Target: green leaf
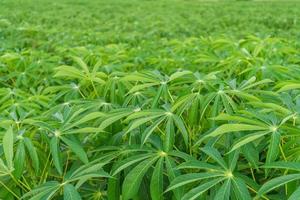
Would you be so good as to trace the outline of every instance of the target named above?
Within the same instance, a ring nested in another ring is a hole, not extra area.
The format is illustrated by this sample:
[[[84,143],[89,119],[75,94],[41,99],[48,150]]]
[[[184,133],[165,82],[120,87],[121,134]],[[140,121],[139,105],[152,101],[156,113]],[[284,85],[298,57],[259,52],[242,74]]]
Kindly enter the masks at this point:
[[[227,200],[229,199],[231,184],[231,179],[227,179],[217,192],[214,198],[214,200]]]
[[[180,171],[176,169],[175,161],[170,157],[166,156],[168,157],[165,157],[165,164],[168,177],[169,182],[172,182],[176,177],[180,176]],[[177,188],[172,190],[175,198],[177,200],[181,199],[181,196],[182,198],[184,192],[183,188]]]
[[[240,150],[236,150],[236,151],[230,153],[228,157],[229,157],[228,166],[229,164],[229,169],[230,171],[234,171],[238,162],[239,157],[240,153]]]
[[[242,153],[248,161],[248,162],[252,163],[250,164],[256,168],[258,168],[259,158],[259,153],[254,144],[253,143],[249,143],[241,147],[242,151]]]
[[[89,161],[86,153],[81,145],[76,142],[65,137],[61,136],[60,139],[70,147],[70,148],[78,157],[83,163],[87,164]]]
[[[204,137],[204,138],[211,137],[216,137],[226,133],[234,132],[245,131],[252,131],[267,130],[268,128],[269,127],[264,127],[255,125],[241,124],[223,124],[215,130]]]
[[[270,191],[275,189],[276,188],[288,183],[292,181],[299,180],[300,178],[300,174],[288,174],[290,175],[286,175],[282,176],[272,179],[264,184],[262,186],[259,190],[258,192],[258,196],[261,196],[266,193]]]
[[[273,161],[277,158],[279,152],[279,148],[281,137],[279,132],[273,132],[271,135],[270,143],[269,146],[266,159],[266,163],[269,163]]]
[[[24,142],[27,149],[29,155],[32,161],[33,166],[36,171],[39,172],[39,166],[40,168],[38,153],[37,155],[37,151],[32,142],[30,138],[24,137]]]
[[[216,172],[209,172],[205,173],[191,173],[182,175],[175,178],[171,183],[166,191],[167,192],[169,191],[185,185],[194,182],[199,181],[205,179],[210,179],[218,177],[220,177],[224,176],[224,173]]]
[[[214,165],[210,164],[206,162],[195,160],[193,161],[188,161],[179,165],[177,168],[180,169],[203,169],[210,170],[223,171],[223,169]]]
[[[144,154],[140,155],[140,154],[132,156],[128,158],[122,160],[116,163],[112,168],[112,176],[114,176],[119,173],[119,172],[132,165],[138,162],[146,159],[154,155],[151,153],[147,154]]]
[[[25,148],[23,140],[20,140],[20,141],[17,148],[14,161],[14,167],[15,169],[13,173],[16,178],[20,178],[23,173],[23,172],[25,165]]]
[[[13,150],[14,140],[13,130],[11,126],[5,133],[3,139],[2,143],[3,147],[3,149],[4,153],[8,168],[11,170],[13,169],[13,160],[14,154]]]
[[[165,140],[163,141],[164,149],[165,152],[170,152],[168,151],[172,150],[175,140],[175,131],[174,127],[173,118],[171,117],[169,117],[167,121],[166,128]]]
[[[265,126],[265,124],[264,123],[254,119],[250,119],[242,116],[232,115],[227,114],[223,113],[221,114],[216,117],[212,118],[213,120],[224,121],[231,121],[240,122],[241,124],[245,123],[247,124],[251,124],[261,126]]]
[[[99,127],[99,128],[103,130],[104,129],[115,122],[123,118],[124,117],[125,117],[131,113],[131,111],[126,110],[122,110],[116,113],[110,114],[109,114],[104,121],[103,120]]]
[[[221,166],[225,169],[229,168],[228,167],[221,155],[215,148],[209,147],[205,147],[201,149],[201,150],[209,156]]]
[[[72,56],[72,59],[83,69],[86,74],[87,74],[91,73],[89,71],[89,69],[87,65],[80,57]]]
[[[22,198],[22,199],[35,200],[47,199],[51,199],[54,195],[59,189],[61,185],[56,181],[49,181],[37,187],[25,194]]]
[[[300,194],[300,187],[298,187],[292,194],[288,199],[289,200],[299,200]]]
[[[81,184],[82,184],[89,179],[94,178],[98,178],[103,177],[112,178],[110,175],[103,170],[103,166],[108,162],[115,158],[110,156],[110,157],[107,161],[103,160],[102,159],[102,158],[94,160],[75,169],[77,170],[73,171],[72,171],[65,176],[65,180],[68,180],[68,182],[71,182],[79,180],[79,181],[76,186],[77,189]]]
[[[249,200],[253,200],[252,199],[247,188],[247,186],[244,181],[240,178],[238,177],[234,177],[232,180],[233,190],[235,195],[237,199]]]
[[[101,112],[94,112],[90,113],[81,118],[77,121],[75,121],[72,125],[72,127],[80,125],[91,120],[103,117],[104,115],[105,117],[105,114]]]
[[[72,78],[77,79],[83,79],[85,78],[83,73],[81,71],[74,67],[70,66],[67,66],[63,65],[65,66],[60,66],[55,69],[57,71],[54,76],[55,77],[69,78],[74,79]]]
[[[89,133],[95,133],[103,131],[104,130],[100,128],[88,127],[84,127],[84,128],[75,129],[62,133],[65,135],[70,134],[74,134]]]
[[[9,175],[11,172],[4,163],[2,159],[0,157],[0,177],[3,176]]]
[[[257,132],[250,134],[248,134],[238,139],[238,140],[233,146],[230,151],[231,152],[237,149],[238,149],[244,145],[245,145],[258,139],[259,138],[264,136],[265,135],[271,133],[268,131],[259,131],[261,132]]]
[[[151,83],[139,84],[134,86],[130,89],[128,93],[133,93],[137,91],[143,90],[143,89],[151,87],[160,84],[157,82],[153,83]]]
[[[266,168],[283,169],[287,170],[291,170],[300,171],[300,163],[298,162],[291,162],[279,161],[277,162],[267,163],[263,166],[261,167]]]
[[[145,144],[148,139],[153,132],[165,118],[164,117],[160,117],[160,118],[153,122],[153,124],[145,129],[145,130],[142,134],[141,140],[142,144]]]
[[[69,184],[65,184],[64,187],[64,200],[80,200],[82,199],[80,195],[77,191],[73,185]]]
[[[108,179],[108,185],[107,194],[107,198],[111,200],[120,200],[120,174],[117,174],[115,177],[111,178]]]
[[[152,165],[158,158],[159,157],[155,157],[146,160],[137,165],[135,168],[133,168],[125,178],[123,183],[122,192],[122,196],[124,200],[128,200],[132,198],[137,194],[141,184],[143,178],[145,174]]]
[[[156,118],[162,115],[160,114],[161,115],[156,115],[152,116],[144,117],[140,119],[134,120],[129,126],[127,131],[125,132],[127,133],[135,129],[143,124],[144,124],[151,121]]]
[[[188,137],[189,135],[183,121],[179,116],[175,115],[172,116],[177,127],[181,133],[184,141],[185,145],[188,146]]]
[[[154,98],[152,102],[152,104],[151,108],[156,108],[160,98],[161,97],[164,86],[165,85],[161,85],[158,90],[155,97]]]
[[[178,71],[174,73],[170,76],[170,81],[176,80],[177,79],[183,76],[188,75],[193,73],[190,71]]]
[[[162,200],[163,198],[163,163],[164,159],[162,156],[157,162],[153,172],[150,184],[150,190],[151,198],[154,200]]]
[[[200,196],[206,191],[220,182],[224,180],[224,178],[219,178],[215,179],[205,183],[203,183],[189,191],[182,197],[182,200],[192,200],[196,199]]]
[[[287,84],[282,87],[277,91],[280,92],[291,90],[300,89],[300,84],[298,83],[291,83]]]
[[[63,172],[62,167],[60,153],[59,146],[59,142],[57,137],[53,137],[50,142],[50,148],[52,156],[53,162],[59,174],[62,175]]]

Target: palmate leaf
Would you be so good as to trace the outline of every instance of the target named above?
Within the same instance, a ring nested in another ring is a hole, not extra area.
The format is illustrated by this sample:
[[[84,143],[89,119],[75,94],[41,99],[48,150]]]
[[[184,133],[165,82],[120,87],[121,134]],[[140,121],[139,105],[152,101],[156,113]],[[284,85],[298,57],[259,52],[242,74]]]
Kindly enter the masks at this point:
[[[62,0],[44,4],[34,0],[22,2],[22,6],[15,6],[16,2],[4,0],[0,7],[0,152],[0,199],[9,200],[19,199],[23,194],[33,192],[24,199],[42,200],[59,199],[123,200],[127,191],[134,191],[127,197],[136,200],[142,199],[175,200],[189,199],[202,200],[251,200],[263,186],[267,191],[256,199],[274,200],[299,199],[299,178],[281,185],[285,180],[280,180],[266,189],[269,183],[279,177],[299,173],[300,145],[300,93],[299,19],[297,2],[267,3],[252,2],[229,4],[207,3],[203,6],[196,6],[198,0],[182,1],[145,1],[113,0],[116,2],[73,1]],[[11,125],[13,132],[13,137],[6,132]],[[175,12],[176,24],[172,21]],[[255,32],[256,36],[246,34]]]
[[[143,131],[141,141],[142,139],[142,144],[144,144],[153,132],[159,125],[166,123],[165,127],[167,135],[166,136],[166,140],[169,144],[167,145],[170,145],[172,141],[175,137],[175,132],[174,127],[177,127],[183,138],[185,144],[187,147],[188,141],[188,133],[182,118],[179,116],[173,113],[163,110],[144,110],[146,111],[142,111],[136,112],[128,116],[125,121],[127,122],[133,120],[129,125],[127,130],[126,133],[135,129],[139,127],[144,124],[147,124],[149,121],[153,123],[149,126]]]
[[[176,177],[171,183],[167,191],[172,190],[185,185],[195,182],[195,183],[200,182],[189,191],[185,194],[190,198],[198,198],[198,196],[202,196],[202,189],[205,191],[210,190],[210,194],[216,199],[231,199],[233,194],[239,198],[251,199],[246,183],[239,176],[235,171],[238,170],[236,166],[238,161],[239,155],[239,150],[226,155],[224,159],[221,155],[215,148],[211,147],[206,147],[201,150],[214,160],[217,165],[213,165],[206,162],[194,160],[192,161],[188,161],[178,166],[179,169],[198,169],[205,170],[205,172],[193,173],[189,173]],[[220,180],[215,184],[220,183],[218,186],[211,190],[210,189],[214,185],[210,185],[216,180]],[[198,190],[195,188],[199,188],[199,194],[197,192]],[[203,194],[203,199],[205,196]]]
[[[131,166],[135,164],[138,166],[143,162],[149,162],[153,159],[155,159],[156,164],[153,163],[151,168],[155,169],[152,172],[149,167],[149,176],[146,177],[151,177],[150,182],[150,195],[154,197],[151,198],[159,198],[159,199],[164,197],[163,190],[165,188],[165,184],[161,185],[166,179],[163,177],[168,174],[169,181],[173,180],[177,176],[179,175],[179,171],[176,169],[175,160],[180,159],[187,160],[193,158],[188,155],[184,153],[175,152],[175,151],[168,152],[164,152],[160,150],[155,149],[151,149],[143,147],[143,153],[138,153],[135,155],[130,156],[115,163],[112,168],[112,173],[114,176],[118,175],[121,170],[124,170],[125,174],[128,170],[130,175],[132,170],[136,168]],[[144,187],[140,190],[148,190],[148,187]],[[180,195],[175,192],[179,199]],[[133,168],[130,172],[130,167]],[[149,150],[151,150],[150,152],[149,154]]]

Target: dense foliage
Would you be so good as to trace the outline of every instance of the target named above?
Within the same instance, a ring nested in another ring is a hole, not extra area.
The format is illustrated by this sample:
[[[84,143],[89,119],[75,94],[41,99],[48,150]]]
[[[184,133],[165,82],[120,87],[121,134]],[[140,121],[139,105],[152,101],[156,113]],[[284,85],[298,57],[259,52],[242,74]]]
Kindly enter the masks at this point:
[[[203,199],[220,200],[246,200],[250,199],[281,200],[300,200],[300,62],[298,37],[300,28],[297,14],[300,8],[297,2],[203,2],[195,0],[185,0],[158,1],[154,0],[70,1],[66,0],[60,1],[12,1],[4,0],[0,6],[0,197],[5,200],[20,199],[40,200],[57,199],[75,200],[82,199],[134,200],[145,199],[161,200],[165,199],[184,200]]]

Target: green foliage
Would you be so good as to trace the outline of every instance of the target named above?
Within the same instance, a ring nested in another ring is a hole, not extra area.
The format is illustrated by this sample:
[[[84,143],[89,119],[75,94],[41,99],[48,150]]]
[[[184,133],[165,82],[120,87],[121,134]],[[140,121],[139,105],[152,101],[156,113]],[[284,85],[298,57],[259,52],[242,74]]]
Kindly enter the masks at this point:
[[[54,1],[13,1],[3,0],[0,10],[0,199],[23,199],[34,200],[55,199],[78,200],[82,199],[135,200],[144,199],[162,200],[166,199],[177,200],[243,200],[254,199],[277,200],[298,200],[300,195],[300,108],[299,31],[298,14],[299,6],[297,2],[264,2],[256,1],[234,2],[218,1],[210,2],[174,0],[168,1],[128,0],[96,1],[70,0]]]

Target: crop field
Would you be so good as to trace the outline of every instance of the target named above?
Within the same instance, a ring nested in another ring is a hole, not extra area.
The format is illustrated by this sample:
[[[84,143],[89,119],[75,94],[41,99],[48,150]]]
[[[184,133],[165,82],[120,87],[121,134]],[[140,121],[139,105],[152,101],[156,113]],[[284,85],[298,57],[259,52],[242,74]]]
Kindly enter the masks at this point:
[[[0,200],[191,200],[300,200],[300,1],[250,1],[222,0],[216,1],[188,0],[1,0],[0,5]]]

